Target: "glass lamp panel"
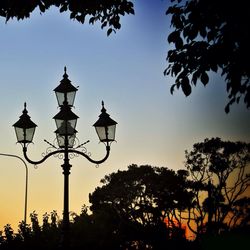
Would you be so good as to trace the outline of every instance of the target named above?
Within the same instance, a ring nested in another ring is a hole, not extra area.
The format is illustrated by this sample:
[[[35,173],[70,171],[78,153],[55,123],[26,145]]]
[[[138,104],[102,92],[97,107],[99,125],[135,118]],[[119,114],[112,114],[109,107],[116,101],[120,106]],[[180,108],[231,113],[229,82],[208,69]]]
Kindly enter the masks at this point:
[[[65,136],[62,136],[58,134],[56,134],[58,144],[60,148],[64,148],[65,144]]]
[[[62,106],[65,98],[64,97],[64,93],[60,92],[55,92],[56,94],[57,99],[59,107],[60,106]]]
[[[73,106],[75,98],[76,92],[77,91],[72,91],[70,92],[55,92],[56,94],[57,99],[58,103],[59,106],[63,106],[64,101],[68,101],[67,102],[69,106]]]
[[[19,142],[24,142],[25,137],[24,136],[24,129],[23,128],[15,127],[15,130],[18,143]]]
[[[26,141],[28,142],[32,142],[35,130],[35,128],[27,128],[26,131]]]
[[[70,125],[70,129],[72,130],[73,128],[73,131],[76,127],[77,119],[72,119],[74,120],[70,120],[68,121]]]
[[[76,92],[77,91],[73,91],[71,92],[67,92],[67,101],[70,106],[73,106],[75,98]]]
[[[60,148],[64,148],[65,146],[65,135],[63,135],[57,134],[57,141]],[[76,134],[72,134],[74,135],[68,136],[68,148],[73,148],[75,140]]]
[[[108,140],[110,141],[114,141],[115,139],[115,137],[116,125],[112,125],[108,126]]]
[[[55,119],[55,121],[57,129],[61,129],[62,125],[64,120],[59,119]]]
[[[55,119],[57,128],[58,129],[58,133],[61,135],[73,135],[75,133],[75,129],[77,120],[76,119],[67,121],[58,119]]]
[[[73,148],[75,142],[76,134],[77,133],[72,134],[74,135],[68,136],[68,146],[69,148]]]
[[[29,128],[25,129],[23,128],[15,127],[15,129],[17,140],[20,143],[30,143],[32,142],[35,130],[34,126],[33,128]]]
[[[95,127],[97,135],[98,135],[99,139],[101,142],[105,141],[106,137],[106,131],[105,127]]]
[[[114,141],[115,139],[115,131],[116,125],[110,125],[112,126],[102,127],[95,127],[96,131],[101,142],[105,142]]]

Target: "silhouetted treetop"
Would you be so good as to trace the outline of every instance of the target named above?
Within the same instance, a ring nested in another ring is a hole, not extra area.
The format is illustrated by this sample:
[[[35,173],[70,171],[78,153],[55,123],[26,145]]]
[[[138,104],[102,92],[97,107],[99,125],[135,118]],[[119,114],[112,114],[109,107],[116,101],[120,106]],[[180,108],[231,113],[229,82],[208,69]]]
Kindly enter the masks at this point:
[[[196,233],[199,234],[205,231],[217,234],[223,230],[228,230],[239,227],[245,227],[250,221],[249,213],[250,209],[249,195],[250,177],[249,167],[250,161],[250,143],[242,142],[223,141],[219,138],[206,138],[203,142],[195,143],[192,150],[185,152],[185,165],[190,174],[190,176],[193,181],[193,192],[195,192],[193,206],[190,210],[189,215],[189,223],[192,219],[196,224]],[[191,225],[188,227],[194,232]]]
[[[85,23],[85,19],[88,15],[89,18],[88,23],[93,24],[97,21],[101,22],[101,28],[108,27],[107,33],[108,35],[113,31],[121,28],[120,19],[120,15],[124,16],[126,14],[134,14],[133,3],[129,1],[125,0],[21,0],[0,0],[0,16],[4,17],[6,18],[6,22],[10,19],[16,18],[19,20],[29,18],[31,13],[36,9],[34,8],[38,8],[42,14],[52,6],[59,8],[60,12],[70,11],[70,18],[76,20],[81,23]]]
[[[228,93],[228,103],[224,109],[228,114],[231,103],[238,103],[242,98],[247,108],[250,108],[250,65],[249,61],[250,53],[250,24],[249,20],[250,12],[247,1],[240,0],[236,2],[224,0],[189,0],[185,1],[179,0],[170,0],[174,2],[168,9],[166,14],[172,16],[171,21],[171,26],[175,29],[168,37],[168,42],[174,44],[175,48],[168,51],[167,59],[169,64],[164,74],[176,77],[175,83],[171,88],[171,94],[177,88],[181,88],[185,95],[188,96],[192,93],[192,86],[196,86],[198,79],[205,86],[209,83],[209,71],[219,72],[225,79],[227,85],[226,89]]]
[[[140,243],[144,242],[144,246],[141,246],[137,249],[163,249],[160,247],[166,245],[166,240],[176,237],[184,238],[184,232],[181,227],[182,223],[180,216],[181,212],[191,205],[192,193],[189,188],[187,177],[188,173],[184,170],[176,171],[163,167],[153,167],[149,165],[140,165],[133,164],[128,166],[128,170],[120,171],[107,175],[101,180],[102,186],[95,188],[95,191],[89,195],[89,200],[91,204],[90,208],[94,215],[102,213],[102,217],[106,214],[112,215],[114,222],[112,222],[116,227],[113,231],[116,235],[120,234],[123,239],[130,244],[121,249],[134,249],[131,244],[134,242]],[[147,245],[152,246],[152,248],[144,247]],[[167,219],[168,224],[164,223]]]

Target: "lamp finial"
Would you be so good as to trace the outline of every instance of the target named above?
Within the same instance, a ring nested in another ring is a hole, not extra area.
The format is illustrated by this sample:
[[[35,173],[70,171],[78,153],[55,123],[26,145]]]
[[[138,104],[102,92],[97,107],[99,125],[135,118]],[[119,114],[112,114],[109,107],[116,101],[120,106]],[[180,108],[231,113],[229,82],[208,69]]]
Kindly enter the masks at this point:
[[[102,107],[101,111],[102,113],[106,113],[106,110],[104,106],[104,101],[102,101],[101,105],[102,103]]]
[[[64,70],[64,76],[63,74],[64,79],[67,78],[68,78],[67,71],[66,73],[67,69],[65,65]]]

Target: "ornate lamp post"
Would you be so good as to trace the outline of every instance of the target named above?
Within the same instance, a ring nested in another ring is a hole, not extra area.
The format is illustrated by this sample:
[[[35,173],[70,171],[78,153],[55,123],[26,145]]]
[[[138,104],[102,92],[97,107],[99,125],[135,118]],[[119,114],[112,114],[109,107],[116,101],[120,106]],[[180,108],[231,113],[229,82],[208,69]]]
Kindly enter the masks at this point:
[[[91,162],[97,164],[101,164],[109,157],[110,149],[110,145],[115,139],[115,131],[117,122],[111,119],[107,113],[103,102],[100,116],[94,125],[100,141],[104,143],[106,147],[106,154],[102,160],[93,160],[88,154],[77,149],[84,145],[85,143],[75,146],[76,132],[76,125],[78,116],[71,111],[73,105],[77,88],[73,86],[68,78],[65,66],[63,78],[60,83],[59,86],[54,89],[60,110],[54,117],[57,129],[56,130],[56,145],[48,143],[54,148],[54,151],[47,153],[41,160],[35,161],[32,160],[28,157],[27,152],[28,145],[32,142],[35,130],[37,126],[34,122],[32,122],[26,108],[26,103],[24,103],[24,110],[18,121],[13,125],[15,129],[17,138],[17,142],[21,144],[23,148],[23,153],[26,160],[30,163],[36,165],[40,164],[53,155],[60,154],[64,154],[64,163],[61,165],[63,170],[64,180],[64,200],[62,237],[62,244],[64,249],[69,249],[69,180],[70,168],[72,167],[69,162],[69,154],[76,154],[84,157]]]

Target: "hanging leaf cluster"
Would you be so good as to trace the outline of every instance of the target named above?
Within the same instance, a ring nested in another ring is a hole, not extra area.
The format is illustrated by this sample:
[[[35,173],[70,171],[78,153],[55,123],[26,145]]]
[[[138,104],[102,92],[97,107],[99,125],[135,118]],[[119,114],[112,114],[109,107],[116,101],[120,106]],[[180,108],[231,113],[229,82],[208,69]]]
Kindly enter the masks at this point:
[[[250,51],[250,21],[249,23],[250,9],[246,1],[240,0],[236,2],[224,0],[189,0],[185,1],[181,0],[171,0],[172,3],[165,14],[171,15],[171,25],[174,30],[168,35],[168,42],[174,45],[173,49],[169,50],[167,56],[168,66],[164,72],[165,75],[169,75],[176,78],[175,82],[170,89],[171,93],[177,88],[181,88],[185,95],[188,96],[192,93],[192,86],[196,86],[197,82],[201,82],[205,87],[209,81],[209,72],[219,72],[226,82],[226,90],[228,94],[228,103],[225,108],[226,113],[230,112],[230,107],[234,102],[239,103],[242,98],[247,108],[250,108],[250,65],[249,61]]]
[[[43,13],[48,10],[52,5],[58,8],[60,12],[64,12],[68,11],[70,14],[70,19],[76,20],[81,23],[84,24],[87,16],[89,24],[93,24],[97,21],[101,23],[101,28],[107,27],[107,35],[109,35],[117,30],[121,28],[120,20],[120,16],[124,16],[126,14],[134,14],[133,3],[129,1],[125,0],[21,0],[0,0],[0,16],[4,17],[7,23],[11,19],[21,20],[30,17],[31,13],[37,8],[39,8],[40,12]]]

